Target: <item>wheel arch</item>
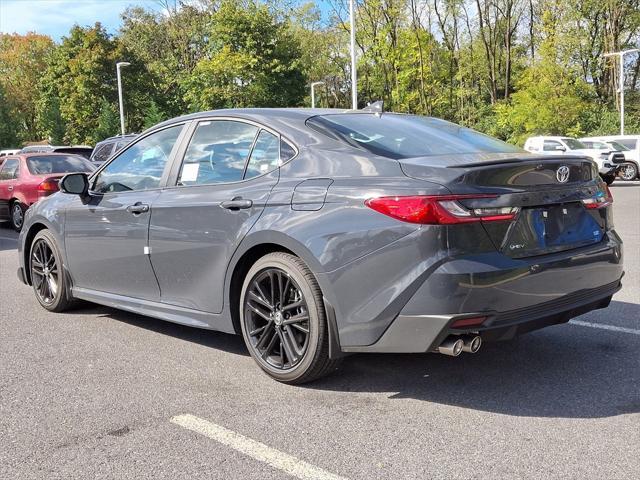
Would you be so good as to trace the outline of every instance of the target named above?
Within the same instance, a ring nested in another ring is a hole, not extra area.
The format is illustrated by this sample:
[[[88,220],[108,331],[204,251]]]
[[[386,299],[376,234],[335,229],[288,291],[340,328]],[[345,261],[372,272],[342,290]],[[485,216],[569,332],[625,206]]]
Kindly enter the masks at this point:
[[[225,284],[225,298],[228,302],[229,312],[235,332],[240,334],[239,309],[240,290],[247,272],[257,259],[269,253],[281,251],[296,256],[305,262],[316,278],[325,297],[330,294],[328,285],[322,285],[320,273],[324,272],[321,264],[305,246],[295,239],[281,232],[271,231],[260,231],[246,237],[236,251],[228,265]]]
[[[38,221],[30,225],[28,230],[25,235],[23,246],[24,247],[22,253],[24,265],[24,271],[25,279],[30,286],[31,284],[31,278],[29,266],[29,259],[32,245],[35,238],[38,233],[43,230],[50,230],[55,237],[56,233],[50,228],[50,226],[42,222]]]

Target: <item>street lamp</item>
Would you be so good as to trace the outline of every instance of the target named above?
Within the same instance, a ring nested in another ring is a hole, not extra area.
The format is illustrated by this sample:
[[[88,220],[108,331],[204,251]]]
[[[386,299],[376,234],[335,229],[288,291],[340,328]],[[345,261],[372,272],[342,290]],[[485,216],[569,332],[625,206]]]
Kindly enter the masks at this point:
[[[609,57],[618,56],[620,61],[619,81],[620,87],[620,134],[624,136],[624,55],[631,53],[640,52],[640,49],[635,48],[623,51],[607,53],[603,57]]]
[[[350,0],[349,11],[350,9],[350,43],[351,65],[352,109],[357,111],[357,83],[356,60],[355,46],[356,42],[355,7],[355,0]]]
[[[117,76],[117,81],[119,101],[120,120],[121,126],[121,135],[124,136],[125,134],[125,125],[123,103],[122,87],[121,78],[121,68],[131,65],[129,62],[119,62],[116,64]]]
[[[321,81],[319,81],[311,83],[310,87],[311,89],[311,108],[315,108],[315,95],[314,88],[315,86],[324,85],[325,82]]]

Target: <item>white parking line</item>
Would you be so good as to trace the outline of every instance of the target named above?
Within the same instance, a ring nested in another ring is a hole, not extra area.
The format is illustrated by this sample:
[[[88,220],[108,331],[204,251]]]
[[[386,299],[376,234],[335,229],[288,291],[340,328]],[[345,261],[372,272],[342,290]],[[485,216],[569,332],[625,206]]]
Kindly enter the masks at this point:
[[[640,335],[640,330],[628,328],[614,326],[605,324],[598,324],[581,321],[575,320],[570,320],[569,323],[575,325],[606,330],[639,335]]]
[[[189,414],[174,416],[170,421],[175,424],[205,436],[255,459],[287,473],[297,478],[305,480],[346,480],[345,477],[338,476],[301,460],[291,455],[287,454],[221,426]]]

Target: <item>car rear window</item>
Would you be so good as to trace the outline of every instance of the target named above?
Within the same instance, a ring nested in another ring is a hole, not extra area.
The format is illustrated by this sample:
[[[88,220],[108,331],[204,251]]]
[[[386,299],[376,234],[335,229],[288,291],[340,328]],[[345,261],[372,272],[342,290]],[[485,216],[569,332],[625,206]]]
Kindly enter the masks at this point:
[[[79,172],[91,172],[95,169],[91,164],[82,157],[71,155],[66,156],[60,155],[45,155],[41,156],[32,156],[27,159],[27,165],[31,174],[38,175]]]
[[[519,148],[475,131],[443,120],[427,117],[386,113],[387,114],[353,113],[349,114],[332,114],[316,116],[307,120],[308,126],[335,139],[366,150],[374,154],[396,159],[426,156],[489,152],[523,152]]]

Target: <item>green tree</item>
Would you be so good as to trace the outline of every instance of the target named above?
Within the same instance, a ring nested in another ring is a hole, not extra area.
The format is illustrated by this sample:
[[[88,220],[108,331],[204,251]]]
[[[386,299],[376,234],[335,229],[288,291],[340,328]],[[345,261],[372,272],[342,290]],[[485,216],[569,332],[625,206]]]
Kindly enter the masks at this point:
[[[298,106],[304,97],[306,80],[299,62],[300,50],[287,23],[278,21],[274,14],[264,5],[249,0],[246,4],[228,0],[223,2],[211,18],[210,40],[206,54],[197,64],[192,75],[185,80],[185,97],[192,111],[213,108]]]
[[[3,108],[9,112],[9,117],[12,124],[11,128],[20,142],[38,139],[36,105],[39,94],[39,83],[41,74],[45,70],[48,56],[54,48],[54,44],[49,37],[32,33],[26,35],[10,34],[0,34],[0,85],[4,91]]]
[[[504,103],[496,106],[498,125],[509,132],[509,141],[522,144],[527,136],[536,134],[567,135],[579,136],[585,133],[585,121],[595,99],[595,90],[582,79],[577,71],[562,65],[558,46],[558,19],[550,9],[543,16],[543,26],[546,36],[539,49],[540,59],[524,71],[516,84],[517,91],[512,95],[510,103]]]
[[[43,77],[42,88],[47,94],[41,105],[40,118],[55,118],[57,108],[66,127],[64,140],[69,143],[86,143],[93,144],[102,139],[99,132],[100,116],[105,99],[115,104],[116,94],[115,79],[116,45],[100,24],[96,22],[95,26],[86,28],[74,26],[53,54],[49,67]],[[44,128],[51,130],[50,124]],[[57,101],[50,98],[57,96]]]
[[[18,140],[17,133],[15,130],[15,124],[11,119],[11,114],[8,101],[2,85],[0,83],[0,148],[9,148],[18,146]]]

